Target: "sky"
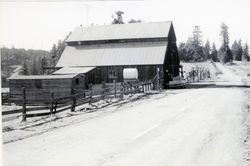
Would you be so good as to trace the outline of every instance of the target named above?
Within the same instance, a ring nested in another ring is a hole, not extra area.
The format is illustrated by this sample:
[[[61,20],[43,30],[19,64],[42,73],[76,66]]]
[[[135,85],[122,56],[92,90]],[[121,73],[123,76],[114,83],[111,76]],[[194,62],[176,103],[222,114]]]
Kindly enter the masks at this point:
[[[218,48],[220,45],[220,26],[222,22],[228,25],[230,37],[230,45],[234,40],[238,40],[241,38],[243,43],[247,42],[250,43],[250,0],[145,0],[135,1],[137,0],[123,1],[119,0],[113,1],[104,0],[96,1],[83,1],[77,0],[73,1],[65,0],[54,0],[50,1],[44,0],[36,1],[30,0],[22,1],[18,0],[12,1],[8,1],[0,0],[0,46],[21,48],[30,49],[39,49],[50,50],[53,44],[59,40],[64,38],[79,25],[88,26],[92,24],[97,25],[110,24],[112,21],[112,16],[116,11],[120,10],[124,12],[123,18],[125,22],[131,19],[140,19],[146,22],[173,21],[178,44],[181,42],[186,42],[188,38],[192,35],[192,31],[195,25],[199,25],[202,32],[204,44],[207,39],[212,43],[215,42]]]

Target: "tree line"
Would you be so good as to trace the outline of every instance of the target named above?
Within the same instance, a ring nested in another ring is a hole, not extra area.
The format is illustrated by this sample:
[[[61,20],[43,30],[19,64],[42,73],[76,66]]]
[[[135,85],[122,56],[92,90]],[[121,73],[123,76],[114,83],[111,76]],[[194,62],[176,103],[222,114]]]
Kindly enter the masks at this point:
[[[211,60],[215,62],[228,63],[228,62],[232,64],[233,60],[241,61],[250,61],[249,52],[249,47],[247,43],[247,42],[243,45],[241,39],[237,40],[236,39],[230,48],[229,41],[229,37],[228,26],[222,22],[221,27],[220,35],[221,41],[221,45],[219,49],[217,49],[215,43],[211,44],[209,40],[207,40],[204,45],[203,43],[202,36],[202,32],[199,26],[194,26],[193,33],[192,31],[192,36],[186,41],[188,42],[181,42],[178,47],[178,51],[180,60],[187,62],[200,62],[204,61]]]
[[[10,77],[17,67],[21,66],[22,69],[21,69],[20,73],[26,75],[41,74],[42,71],[41,60],[43,57],[47,57],[51,54],[47,51],[43,50],[39,50],[27,49],[29,50],[24,49],[20,49],[12,47],[13,48],[2,47],[1,50],[1,76],[2,86],[6,86],[7,82],[7,78]]]

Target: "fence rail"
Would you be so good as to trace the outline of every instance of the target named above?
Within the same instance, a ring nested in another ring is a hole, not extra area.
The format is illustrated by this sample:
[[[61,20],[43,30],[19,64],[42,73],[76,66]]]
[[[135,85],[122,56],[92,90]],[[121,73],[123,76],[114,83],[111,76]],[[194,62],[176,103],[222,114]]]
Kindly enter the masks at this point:
[[[161,87],[155,83],[160,82],[154,79],[149,81],[144,82],[132,83],[128,84],[122,83],[118,86],[116,82],[113,82],[113,86],[106,87],[104,82],[101,87],[102,88],[96,89],[93,88],[92,84],[89,85],[89,89],[80,91],[74,94],[69,96],[55,98],[54,92],[50,92],[50,99],[35,100],[27,99],[26,96],[27,92],[25,88],[23,88],[22,94],[18,94],[18,98],[13,98],[16,96],[9,96],[10,102],[15,102],[22,106],[22,108],[13,110],[5,111],[2,112],[2,116],[21,113],[22,121],[26,121],[27,118],[35,117],[44,116],[50,115],[65,111],[70,109],[71,112],[74,112],[76,107],[87,103],[91,103],[107,98],[111,97],[115,97],[123,98],[124,95],[140,92],[144,92]],[[35,107],[28,107],[30,106],[37,106]],[[13,119],[8,117],[7,119]]]
[[[186,77],[186,80],[187,84],[190,84],[194,82],[198,82],[207,78],[210,78],[210,71],[207,69],[203,67],[195,67],[197,68],[193,68],[190,72],[189,71]]]

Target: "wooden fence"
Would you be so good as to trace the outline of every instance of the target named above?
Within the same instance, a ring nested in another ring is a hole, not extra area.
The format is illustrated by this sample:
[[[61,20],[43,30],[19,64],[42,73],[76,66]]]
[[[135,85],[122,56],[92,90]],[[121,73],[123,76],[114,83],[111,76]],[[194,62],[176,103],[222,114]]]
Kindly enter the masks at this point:
[[[194,82],[198,82],[207,78],[210,78],[210,72],[209,70],[204,68],[205,67],[197,67],[195,68],[191,68],[193,69],[189,72],[188,73],[186,77],[186,81],[189,85],[190,84]]]
[[[12,114],[16,114],[21,113],[22,117],[22,121],[26,121],[26,119],[32,117],[45,116],[54,114],[71,109],[70,110],[74,112],[76,107],[88,103],[92,103],[106,98],[113,97],[118,98],[123,98],[124,95],[141,92],[146,92],[153,89],[160,89],[159,81],[155,80],[151,80],[149,81],[130,84],[123,84],[125,83],[118,84],[114,81],[112,87],[106,87],[104,82],[101,88],[95,89],[92,84],[89,85],[89,89],[85,90],[79,91],[73,95],[58,98],[54,97],[54,92],[50,92],[50,98],[41,100],[26,100],[26,93],[27,93],[25,88],[23,88],[22,94],[17,94],[19,99],[18,100],[14,98],[10,98],[10,101],[17,103],[22,106],[22,108],[13,110],[5,111],[1,112],[3,116]],[[20,101],[20,95],[22,99]],[[28,106],[34,106],[32,107],[26,107]]]

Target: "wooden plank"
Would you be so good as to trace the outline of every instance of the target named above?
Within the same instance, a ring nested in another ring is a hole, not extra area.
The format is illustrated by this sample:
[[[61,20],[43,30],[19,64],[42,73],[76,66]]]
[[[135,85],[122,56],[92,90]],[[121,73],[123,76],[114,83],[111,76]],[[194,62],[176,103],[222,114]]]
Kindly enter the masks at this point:
[[[21,113],[23,109],[16,109],[14,110],[4,111],[3,110],[2,115],[7,115],[12,114]],[[33,107],[27,108],[26,109],[27,112],[36,111],[48,109],[50,108],[48,107],[44,106],[46,107],[35,107],[31,108]]]
[[[31,114],[26,114],[26,116],[27,118],[32,117],[46,116],[52,114],[49,112],[45,112],[41,113],[37,113]]]
[[[71,104],[70,106],[68,106],[64,108],[57,110],[57,113],[65,111],[71,108]]]
[[[21,116],[23,115],[15,115],[17,116],[13,116],[2,118],[2,122],[5,122],[17,119]]]

